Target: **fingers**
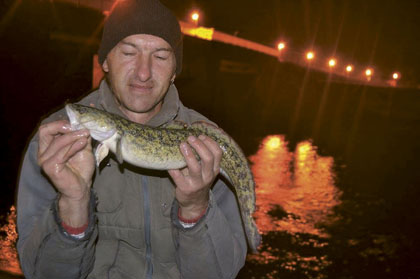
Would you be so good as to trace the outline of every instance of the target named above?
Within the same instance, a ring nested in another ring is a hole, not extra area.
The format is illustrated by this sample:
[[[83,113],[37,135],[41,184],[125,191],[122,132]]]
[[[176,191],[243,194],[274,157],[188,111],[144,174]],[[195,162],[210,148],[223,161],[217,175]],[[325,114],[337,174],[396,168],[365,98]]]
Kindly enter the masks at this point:
[[[53,176],[57,175],[64,167],[67,162],[78,152],[85,148],[89,142],[88,138],[79,138],[74,141],[69,142],[67,145],[62,146],[62,148],[58,149],[56,153],[51,154],[51,156],[41,158],[41,165],[44,170],[48,175]]]
[[[43,153],[39,152],[38,157],[38,161],[40,165],[41,163],[47,159],[59,153],[63,154],[70,150],[75,150],[69,148],[77,141],[82,140],[82,142],[86,142],[86,140],[89,135],[89,133],[85,130],[78,131],[72,132],[68,134],[57,136],[54,138],[46,148]]]
[[[200,144],[195,137],[189,137],[188,139],[188,143],[185,142],[181,143],[180,147],[181,153],[182,153],[184,157],[189,171],[188,172],[190,176],[197,177],[201,177],[201,165],[199,161],[197,159],[193,150],[193,147],[199,156],[200,156],[199,149],[200,151],[200,145],[202,145],[202,143]]]
[[[89,138],[85,137],[80,137],[82,138],[79,138],[75,141],[74,142],[69,144],[68,148],[65,148],[57,154],[58,159],[62,162],[66,162],[77,153],[85,148],[89,142]]]
[[[187,166],[186,168],[179,170],[170,170],[168,171],[177,186],[175,195],[180,205],[184,208],[199,205],[200,211],[199,213],[202,212],[202,205],[207,206],[208,198],[208,193],[212,185],[220,170],[220,161],[222,157],[222,151],[216,142],[207,136],[201,135],[198,138],[191,136],[187,139],[188,144],[185,142],[180,145],[180,149],[185,159]],[[199,161],[196,157],[196,153],[200,157]]]
[[[71,127],[68,121],[62,120],[58,121],[57,121],[41,125],[39,129],[39,153],[43,153],[54,139],[57,136],[61,134],[71,133]]]
[[[86,194],[88,187],[90,187],[92,177],[94,170],[94,160],[91,148],[91,139],[88,130],[82,130],[72,131],[68,121],[58,121],[43,125],[39,129],[38,163],[42,169],[49,178],[58,191],[67,197],[74,199],[78,199]]]
[[[215,173],[219,173],[220,169],[220,163],[223,153],[222,149],[220,148],[219,144],[209,137],[202,135],[199,136],[199,137],[210,151],[212,154],[214,158],[213,161],[213,170]]]
[[[38,163],[42,166],[48,159],[54,158],[54,161],[58,163],[63,163],[76,153],[81,150],[86,146],[89,133],[87,130],[70,131],[65,122],[61,121],[57,121],[41,126],[39,130],[40,134],[40,140],[38,154]]]
[[[198,138],[191,136],[187,140],[189,144],[183,143],[181,145],[181,151],[185,158],[188,168],[190,176],[201,177],[207,182],[212,181],[219,172],[220,168],[220,162],[222,155],[222,151],[219,146],[215,141],[208,137],[201,134]],[[197,160],[193,151],[194,149],[200,158],[200,161]]]

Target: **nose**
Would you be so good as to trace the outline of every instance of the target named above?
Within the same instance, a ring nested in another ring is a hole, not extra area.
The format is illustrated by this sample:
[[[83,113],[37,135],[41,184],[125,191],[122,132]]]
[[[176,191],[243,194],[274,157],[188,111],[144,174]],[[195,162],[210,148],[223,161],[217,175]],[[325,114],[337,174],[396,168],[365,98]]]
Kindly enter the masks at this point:
[[[142,54],[138,57],[136,65],[136,74],[138,78],[141,82],[145,82],[149,80],[151,77],[152,69],[151,71],[152,63],[150,55]]]

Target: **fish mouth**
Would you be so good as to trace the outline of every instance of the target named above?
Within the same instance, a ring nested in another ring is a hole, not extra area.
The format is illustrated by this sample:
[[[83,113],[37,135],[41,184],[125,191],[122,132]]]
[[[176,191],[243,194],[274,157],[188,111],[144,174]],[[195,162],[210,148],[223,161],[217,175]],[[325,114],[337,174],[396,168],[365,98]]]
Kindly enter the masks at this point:
[[[110,128],[112,129],[101,129],[97,122],[93,120],[88,121],[84,121],[80,119],[80,113],[70,104],[65,105],[65,109],[71,125],[71,129],[74,131],[84,129],[88,129],[90,134],[94,139],[99,141],[103,141],[111,137],[116,133],[116,129]]]
[[[78,114],[72,107],[71,104],[67,104],[65,107],[65,109],[71,125],[71,129],[75,131],[75,130],[79,130],[83,127],[80,124]]]

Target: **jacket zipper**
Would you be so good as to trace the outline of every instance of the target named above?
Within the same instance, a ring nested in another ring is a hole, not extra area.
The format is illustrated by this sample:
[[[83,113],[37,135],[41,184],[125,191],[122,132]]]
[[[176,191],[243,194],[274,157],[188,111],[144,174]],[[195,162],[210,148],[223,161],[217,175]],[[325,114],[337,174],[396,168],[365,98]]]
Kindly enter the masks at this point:
[[[143,194],[144,206],[144,230],[145,234],[146,254],[146,279],[152,279],[153,273],[152,253],[151,240],[151,223],[150,200],[150,195],[149,193],[147,177],[143,176],[142,177]]]

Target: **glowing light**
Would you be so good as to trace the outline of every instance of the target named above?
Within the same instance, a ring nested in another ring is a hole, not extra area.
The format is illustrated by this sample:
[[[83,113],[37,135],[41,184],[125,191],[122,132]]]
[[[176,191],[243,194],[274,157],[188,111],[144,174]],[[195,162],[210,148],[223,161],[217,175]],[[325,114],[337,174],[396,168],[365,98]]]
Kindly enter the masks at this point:
[[[337,62],[336,63],[336,59],[332,58],[333,59],[330,59],[328,63],[329,65],[329,67],[335,67]]]
[[[198,22],[200,18],[200,13],[197,11],[192,11],[191,16],[191,18],[192,22],[196,25],[194,26],[198,26]]]
[[[310,152],[313,152],[312,144],[308,141],[307,141],[299,144],[296,149],[297,151],[296,157],[301,161],[307,160],[306,159],[310,154]]]
[[[365,74],[367,77],[371,77],[373,74],[373,70],[369,68],[367,70],[366,68]]]
[[[198,21],[199,17],[200,17],[198,12],[193,12],[191,16],[192,20],[196,22]]]
[[[285,43],[281,42],[278,44],[278,50],[280,51],[284,49],[285,47]]]
[[[265,144],[269,150],[270,148],[271,150],[279,148],[281,144],[281,138],[276,136],[271,136],[273,137],[269,137],[265,143]]]
[[[394,73],[393,73],[392,77],[395,81],[396,80],[400,79],[400,74],[396,72]]]
[[[348,65],[346,68],[346,71],[349,73],[353,71],[353,66],[352,65]]]
[[[188,35],[211,41],[212,39],[213,41],[214,29],[215,28],[210,28],[198,27],[192,28],[184,26],[182,27],[181,28],[183,33]]]
[[[306,53],[306,56],[307,60],[313,60],[315,56],[314,52],[310,51]]]

